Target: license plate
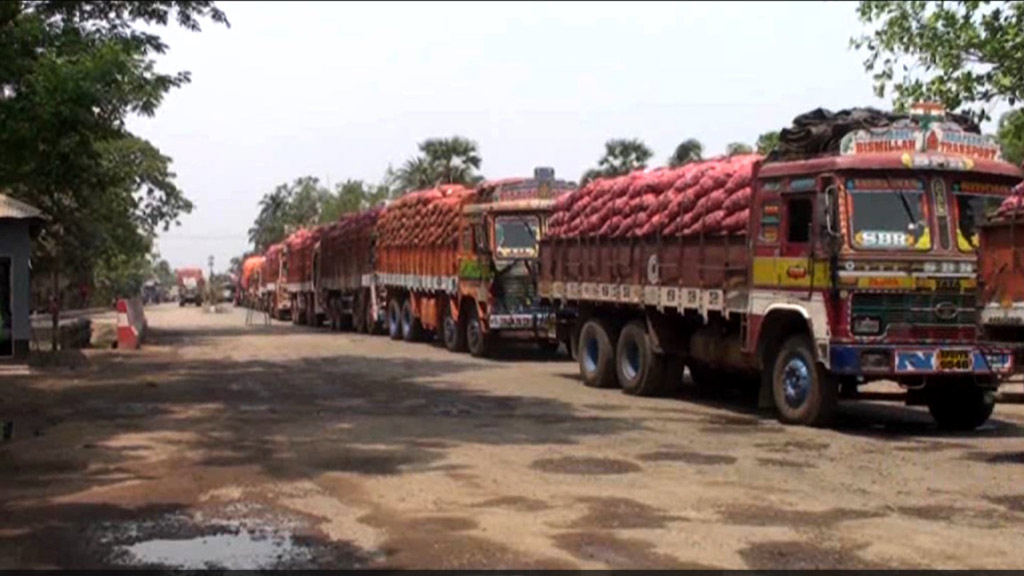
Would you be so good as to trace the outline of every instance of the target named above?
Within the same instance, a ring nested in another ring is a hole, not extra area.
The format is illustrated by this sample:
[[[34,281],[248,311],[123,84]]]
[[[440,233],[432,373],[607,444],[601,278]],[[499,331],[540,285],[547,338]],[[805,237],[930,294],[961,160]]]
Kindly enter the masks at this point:
[[[940,371],[969,371],[971,368],[971,354],[967,351],[945,350],[940,350],[938,357]]]

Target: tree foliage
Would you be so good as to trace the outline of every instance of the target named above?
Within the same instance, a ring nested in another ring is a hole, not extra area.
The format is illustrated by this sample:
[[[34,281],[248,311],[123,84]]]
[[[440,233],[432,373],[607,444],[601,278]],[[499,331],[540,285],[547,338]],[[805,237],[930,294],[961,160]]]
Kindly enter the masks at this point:
[[[1020,166],[1024,163],[1024,111],[1018,109],[1003,114],[999,120],[997,138],[1000,144],[1003,157],[1007,162]]]
[[[344,214],[366,209],[392,198],[398,193],[394,186],[395,172],[389,168],[380,184],[371,185],[361,180],[350,179],[337,184],[332,191],[316,177],[306,176],[297,178],[290,183],[280,184],[272,191],[264,195],[259,204],[260,210],[253,225],[249,230],[249,239],[257,253],[262,253],[270,246],[284,239],[292,232],[303,227],[309,227],[336,221]]]
[[[598,162],[598,166],[585,172],[581,178],[581,185],[595,178],[602,177],[615,177],[646,168],[648,161],[654,156],[652,151],[640,138],[630,139],[610,139],[605,144],[605,152]]]
[[[420,154],[407,160],[397,172],[397,186],[402,193],[431,187],[440,184],[453,184],[472,185],[484,180],[479,171],[483,162],[476,142],[460,136],[454,136],[447,138],[430,138],[418,144]]]
[[[777,131],[770,131],[764,133],[759,136],[756,142],[756,152],[761,155],[767,155],[779,144],[780,133]]]
[[[703,146],[698,139],[690,138],[680,143],[675,149],[668,161],[669,167],[678,167],[693,162],[701,161],[703,157]]]
[[[1014,106],[1024,99],[1024,2],[992,2],[988,0],[928,1],[864,1],[858,5],[858,16],[863,23],[873,28],[870,32],[851,39],[851,46],[866,51],[865,69],[873,74],[877,96],[884,97],[891,86],[898,109],[917,101],[939,101],[949,109],[968,113],[980,122],[989,118],[990,103],[1005,101]]]
[[[121,286],[129,271],[133,279],[146,265],[153,234],[161,227],[165,229],[193,207],[175,184],[169,158],[148,142],[129,133],[124,124],[133,113],[152,117],[167,92],[190,82],[188,72],[164,73],[157,70],[153,58],[169,48],[153,30],[172,23],[197,32],[203,19],[228,24],[224,14],[210,1],[152,1],[148,2],[25,0],[11,0],[0,3],[0,188],[42,209],[45,224],[33,257],[34,275],[51,274],[57,287],[61,271],[92,278],[98,285]]]
[[[735,142],[727,144],[725,152],[727,156],[733,156],[753,153],[754,149],[748,144],[738,142]]]

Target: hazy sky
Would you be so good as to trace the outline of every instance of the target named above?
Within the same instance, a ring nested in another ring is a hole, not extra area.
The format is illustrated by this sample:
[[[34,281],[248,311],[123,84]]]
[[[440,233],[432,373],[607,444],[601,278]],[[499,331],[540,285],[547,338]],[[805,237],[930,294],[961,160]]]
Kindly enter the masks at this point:
[[[605,139],[616,137],[641,137],[655,152],[654,162],[663,163],[679,141],[692,136],[703,142],[707,153],[720,153],[729,141],[753,142],[759,133],[788,126],[794,116],[819,106],[835,109],[861,105],[886,106],[873,97],[870,77],[861,66],[863,56],[849,49],[849,38],[861,30],[853,2],[735,3],[471,3],[221,2],[232,28],[207,24],[198,35],[174,28],[161,31],[172,48],[159,62],[163,70],[191,70],[193,83],[170,94],[153,119],[134,119],[130,127],[173,158],[179,185],[196,204],[196,210],[159,239],[159,249],[174,267],[202,265],[212,253],[219,271],[248,247],[247,234],[261,196],[280,183],[309,173],[333,184],[348,177],[377,182],[390,162],[396,166],[415,153],[417,141],[434,136],[464,135],[479,142],[486,177],[528,176],[536,165],[553,166],[558,175],[575,180],[600,157]]]

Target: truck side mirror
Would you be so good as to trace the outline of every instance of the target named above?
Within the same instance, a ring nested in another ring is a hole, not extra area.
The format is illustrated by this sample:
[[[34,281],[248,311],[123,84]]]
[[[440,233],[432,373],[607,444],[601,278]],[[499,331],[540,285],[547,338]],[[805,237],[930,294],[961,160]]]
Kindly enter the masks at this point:
[[[836,185],[829,185],[824,192],[825,214],[825,222],[826,230],[830,237],[837,239],[840,235],[836,226],[836,212],[838,191]]]

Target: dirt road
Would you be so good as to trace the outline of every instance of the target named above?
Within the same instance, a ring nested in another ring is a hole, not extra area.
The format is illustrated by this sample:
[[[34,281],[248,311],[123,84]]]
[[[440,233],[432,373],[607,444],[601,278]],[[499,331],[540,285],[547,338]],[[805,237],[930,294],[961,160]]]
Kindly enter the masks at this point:
[[[975,434],[938,434],[924,410],[877,404],[847,405],[834,431],[784,427],[738,400],[646,399],[582,387],[573,363],[522,352],[494,362],[452,354],[430,345],[276,325],[245,327],[243,310],[220,314],[165,305],[147,310],[154,337],[142,351],[89,351],[71,368],[0,379],[0,420],[14,420],[13,439],[0,443],[0,568],[152,566],[472,568],[1017,568],[1024,564],[1024,408],[1000,404],[991,423]]]

